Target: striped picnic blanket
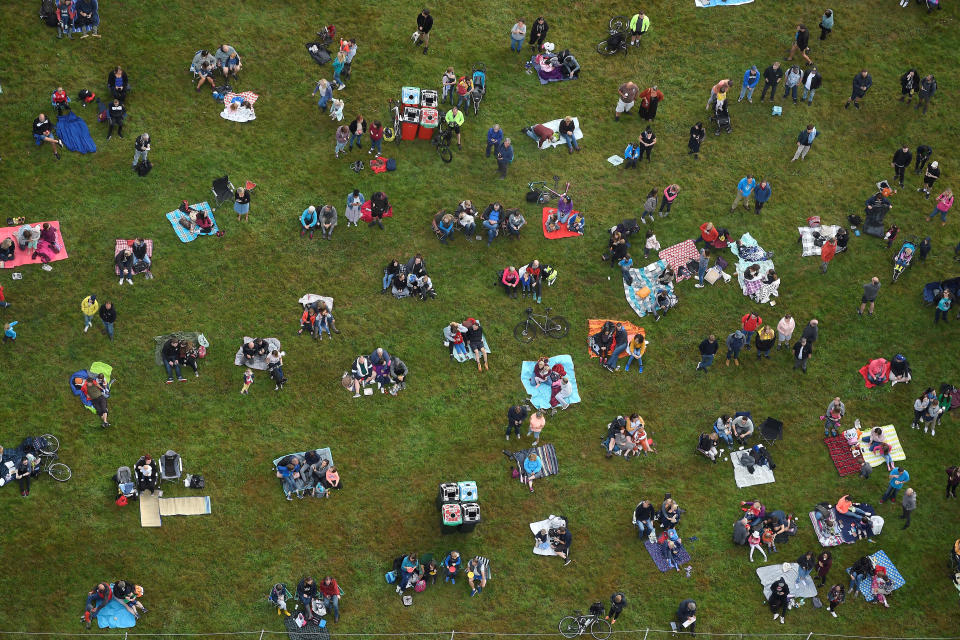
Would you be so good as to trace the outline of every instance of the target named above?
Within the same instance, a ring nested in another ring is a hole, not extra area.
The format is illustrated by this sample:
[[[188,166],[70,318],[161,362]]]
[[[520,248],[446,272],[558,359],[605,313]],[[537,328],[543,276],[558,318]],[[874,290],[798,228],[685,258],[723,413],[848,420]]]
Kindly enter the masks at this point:
[[[125,239],[115,239],[115,251],[114,255],[116,256],[133,244],[131,242]],[[153,241],[150,239],[144,239],[147,246],[147,257],[152,259],[153,251]],[[119,267],[115,265],[115,273],[120,276],[120,271]]]
[[[521,481],[523,481],[524,474],[522,465],[524,460],[528,457],[530,453],[536,453],[542,462],[542,467],[540,471],[534,475],[534,480],[556,474],[559,472],[558,462],[553,444],[546,444],[531,448],[510,453],[504,452],[516,462],[521,472]]]
[[[165,215],[170,222],[174,230],[181,242],[188,243],[199,237],[200,233],[192,233],[179,222],[180,219],[184,214],[178,210],[176,210]],[[189,205],[190,208],[204,211],[213,223],[211,233],[205,235],[214,235],[219,231],[211,209],[208,203],[204,202]]]
[[[242,100],[248,101],[251,105],[255,104],[259,96],[253,92],[247,91],[238,93],[232,92],[226,93],[224,97],[224,104],[229,104],[234,98],[238,97]]]
[[[689,261],[698,259],[699,253],[693,240],[689,239],[661,250],[660,249],[659,256],[660,260],[666,261],[676,273],[676,282],[681,281],[687,277],[692,277],[697,274],[695,272],[689,276],[681,274],[678,269],[681,265],[686,265]]]
[[[893,425],[887,425],[882,427],[885,437],[885,441],[892,448],[890,453],[892,460],[897,461],[905,460],[906,456],[900,442],[896,431]],[[884,457],[867,449],[867,443],[860,441],[860,447],[864,460],[868,462],[873,468],[885,463]]]

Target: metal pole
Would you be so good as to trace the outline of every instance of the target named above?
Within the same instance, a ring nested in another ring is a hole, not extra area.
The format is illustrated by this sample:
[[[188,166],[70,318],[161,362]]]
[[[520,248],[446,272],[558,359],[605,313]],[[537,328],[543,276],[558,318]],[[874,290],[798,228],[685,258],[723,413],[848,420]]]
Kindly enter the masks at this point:
[[[451,633],[450,640],[454,640],[455,632],[455,630],[452,630]]]
[[[260,633],[259,640],[262,640],[263,638],[264,632],[263,628]]]
[[[645,631],[644,637],[643,640],[647,640],[647,637],[649,632],[649,628],[648,627]]]
[[[810,632],[807,637],[806,640],[810,640],[813,635],[813,632]]]

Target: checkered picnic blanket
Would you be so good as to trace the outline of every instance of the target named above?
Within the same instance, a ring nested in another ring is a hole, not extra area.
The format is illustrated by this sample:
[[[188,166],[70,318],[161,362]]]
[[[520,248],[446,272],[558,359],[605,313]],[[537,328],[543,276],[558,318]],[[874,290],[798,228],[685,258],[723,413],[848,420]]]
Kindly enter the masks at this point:
[[[229,104],[234,97],[238,97],[248,102],[252,105],[255,104],[258,99],[259,95],[249,91],[239,92],[241,93],[229,92],[224,95],[224,104]]]
[[[185,243],[191,242],[201,234],[191,232],[180,224],[179,220],[184,214],[178,210],[166,214],[166,217],[170,222],[179,239]],[[193,204],[189,205],[190,208],[204,211],[214,224],[209,235],[217,234],[218,228],[211,209],[207,202],[201,203]]]
[[[802,248],[802,256],[807,257],[821,254],[821,247],[815,245],[815,233],[826,238],[834,237],[841,227],[832,225],[826,225],[818,227],[812,227],[806,226],[797,228],[800,235]]]
[[[881,550],[869,556],[875,566],[885,566],[887,578],[891,581],[893,590],[900,588],[905,584],[905,580],[885,552]],[[863,595],[865,601],[870,602],[876,597],[872,592],[872,576],[858,581],[857,588]]]
[[[628,303],[631,307],[641,318],[648,314],[652,313],[656,305],[656,292],[666,288],[670,299],[671,307],[675,306],[678,301],[673,285],[660,285],[658,279],[665,269],[667,263],[662,259],[649,265],[643,269],[631,268],[632,284],[630,285],[623,281],[625,296]],[[646,298],[640,298],[636,292],[646,286],[651,292]]]
[[[682,242],[663,249],[659,251],[659,259],[667,262],[677,275],[676,280],[678,282],[689,276],[681,276],[678,267],[686,264],[691,260],[695,260],[699,258],[699,253],[694,242],[688,239]]]
[[[115,239],[115,257],[131,245],[132,243],[125,239]],[[147,246],[147,256],[152,259],[153,251],[153,241],[150,239],[144,239]],[[115,273],[120,276],[120,271],[119,267],[115,265]]]

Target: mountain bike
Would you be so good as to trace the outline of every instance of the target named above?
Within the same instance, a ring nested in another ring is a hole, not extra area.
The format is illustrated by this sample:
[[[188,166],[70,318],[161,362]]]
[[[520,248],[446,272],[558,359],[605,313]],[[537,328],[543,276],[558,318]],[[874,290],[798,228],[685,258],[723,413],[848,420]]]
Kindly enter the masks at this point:
[[[444,163],[451,163],[453,156],[450,146],[453,131],[442,121],[437,128],[432,139],[432,144],[436,147],[437,151]]]
[[[40,472],[46,472],[55,480],[59,482],[67,482],[72,476],[72,470],[65,464],[58,461],[59,440],[53,434],[45,434],[36,439],[40,441],[41,445],[36,451],[40,460],[39,469]]]
[[[604,640],[610,636],[612,632],[612,627],[610,622],[595,614],[591,614],[583,615],[580,611],[575,611],[573,615],[564,617],[559,623],[559,631],[564,638],[572,639],[577,637],[589,630],[591,636],[597,640]]]
[[[514,337],[519,341],[526,344],[532,342],[537,336],[538,330],[552,338],[559,339],[567,335],[569,328],[567,320],[561,316],[550,316],[551,308],[547,307],[544,314],[534,314],[532,308],[526,308],[526,319],[517,324],[514,329]],[[542,322],[536,318],[543,318]]]
[[[562,196],[566,196],[570,188],[570,182],[565,183],[564,192],[559,192],[559,176],[553,175],[553,188],[549,187],[547,181],[532,181],[528,183],[528,187],[531,192],[537,194],[536,201],[542,204],[547,202],[553,198],[558,198]]]

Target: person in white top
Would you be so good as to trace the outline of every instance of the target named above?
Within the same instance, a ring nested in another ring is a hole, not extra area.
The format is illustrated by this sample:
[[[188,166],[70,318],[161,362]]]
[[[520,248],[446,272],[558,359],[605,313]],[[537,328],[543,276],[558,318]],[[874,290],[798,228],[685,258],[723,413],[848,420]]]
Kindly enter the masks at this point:
[[[520,53],[522,49],[522,46],[526,36],[526,26],[523,20],[519,20],[513,26],[511,30],[511,50]]]

